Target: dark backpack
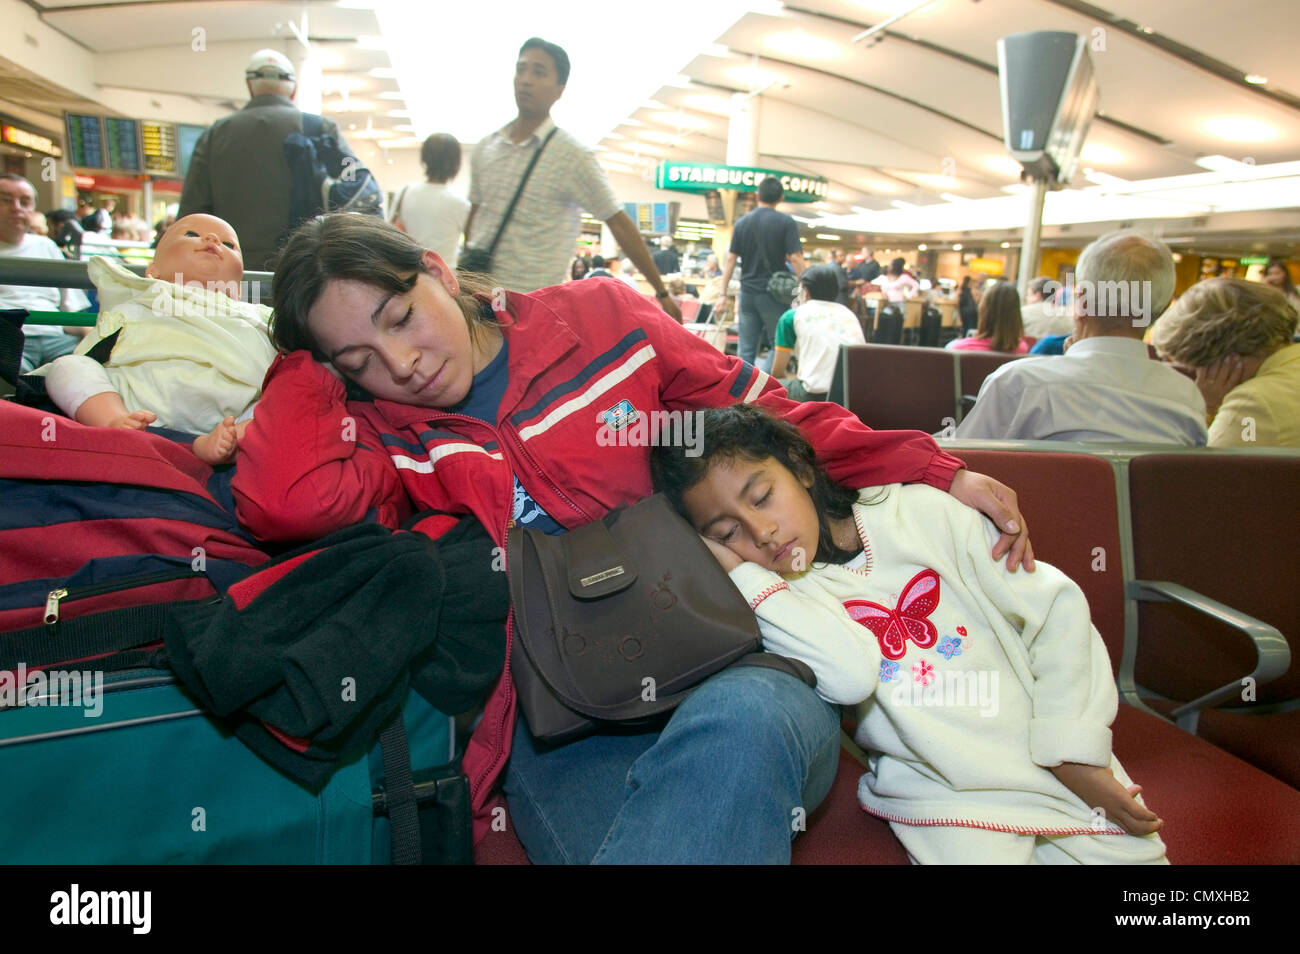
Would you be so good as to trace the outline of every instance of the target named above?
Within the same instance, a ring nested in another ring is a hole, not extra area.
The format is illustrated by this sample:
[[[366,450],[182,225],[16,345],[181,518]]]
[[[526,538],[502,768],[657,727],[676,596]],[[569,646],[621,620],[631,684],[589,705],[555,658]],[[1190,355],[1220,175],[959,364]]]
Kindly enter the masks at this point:
[[[283,149],[291,174],[290,205],[290,230],[305,221],[323,213],[334,212],[352,212],[382,216],[384,201],[383,193],[373,175],[356,157],[345,151],[335,136],[325,132],[321,117],[308,113],[303,113],[303,133],[291,133],[285,140]]]

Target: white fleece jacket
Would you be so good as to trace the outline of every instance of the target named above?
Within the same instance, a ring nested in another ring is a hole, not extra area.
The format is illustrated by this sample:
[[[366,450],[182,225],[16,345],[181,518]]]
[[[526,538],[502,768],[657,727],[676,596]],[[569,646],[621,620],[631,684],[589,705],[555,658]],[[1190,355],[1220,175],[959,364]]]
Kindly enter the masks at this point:
[[[818,692],[831,703],[860,704],[856,740],[869,754],[870,769],[859,785],[863,808],[891,822],[923,825],[964,825],[1027,834],[1125,834],[1111,822],[1099,828],[1089,807],[1047,770],[1065,761],[1112,766],[1110,725],[1117,713],[1117,695],[1108,657],[1080,588],[1057,569],[1039,561],[1035,573],[1010,573],[989,554],[998,534],[989,521],[948,494],[921,484],[864,489],[854,510],[866,558],[858,568],[816,564],[809,572],[786,578],[750,562],[733,569],[731,577],[757,611],[766,649],[805,660],[818,676]]]

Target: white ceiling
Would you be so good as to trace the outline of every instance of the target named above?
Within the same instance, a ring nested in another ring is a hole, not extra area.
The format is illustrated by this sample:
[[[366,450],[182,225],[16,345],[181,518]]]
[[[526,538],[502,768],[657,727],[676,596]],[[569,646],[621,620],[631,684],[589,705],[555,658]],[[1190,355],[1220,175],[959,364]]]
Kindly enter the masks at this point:
[[[593,32],[618,57],[595,70],[575,58],[574,78],[555,112],[566,127],[622,103],[612,118],[585,136],[611,158],[611,168],[647,170],[661,158],[725,161],[727,131],[726,100],[756,87],[753,68],[779,79],[762,94],[758,164],[824,175],[832,182],[824,213],[890,209],[894,199],[922,205],[943,202],[941,192],[974,199],[999,197],[1017,178],[1003,145],[995,41],[1010,32],[1060,29],[1089,37],[1100,92],[1100,118],[1093,122],[1082,165],[1129,181],[1202,172],[1193,160],[1214,153],[1264,164],[1300,159],[1300,4],[1295,0],[1079,0],[936,0],[889,27],[877,45],[851,44],[851,37],[916,4],[917,0],[756,0],[711,42],[683,28],[664,34],[659,3],[590,5],[536,0],[530,7],[546,18],[548,38],[568,47]],[[246,95],[238,67],[228,68],[260,46],[274,46],[302,59],[287,25],[307,15],[310,40],[336,62],[325,73],[358,85],[351,97],[377,103],[375,113],[330,115],[416,142],[453,114],[436,104],[484,101],[490,129],[511,119],[509,66],[524,35],[501,1],[442,0],[406,5],[385,0],[378,16],[375,3],[127,0],[26,0],[42,21],[95,54],[98,79],[107,85],[240,104]],[[407,15],[424,56],[414,65],[356,42]],[[1266,141],[1232,141],[1202,125],[1215,118],[1253,119],[1273,131]],[[201,26],[209,49],[222,52],[195,70],[190,50],[194,28]],[[370,70],[401,65],[402,79],[373,77]],[[648,68],[638,43],[660,52],[678,42]],[[458,55],[454,81],[437,70]],[[1268,77],[1263,87],[1243,83],[1246,72]],[[675,142],[650,142],[646,131],[676,136]],[[416,119],[386,115],[416,104]],[[465,49],[483,53],[464,66]]]

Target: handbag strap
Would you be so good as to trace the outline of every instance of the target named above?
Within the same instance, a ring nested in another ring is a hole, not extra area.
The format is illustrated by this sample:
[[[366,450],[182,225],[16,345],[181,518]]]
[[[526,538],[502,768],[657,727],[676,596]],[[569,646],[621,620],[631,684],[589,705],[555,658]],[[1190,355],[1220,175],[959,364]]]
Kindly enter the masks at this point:
[[[487,250],[489,255],[493,254],[498,243],[531,174],[546,146],[558,130],[558,127],[553,127],[551,131],[542,142],[533,155],[509,204],[504,214],[492,241]]]

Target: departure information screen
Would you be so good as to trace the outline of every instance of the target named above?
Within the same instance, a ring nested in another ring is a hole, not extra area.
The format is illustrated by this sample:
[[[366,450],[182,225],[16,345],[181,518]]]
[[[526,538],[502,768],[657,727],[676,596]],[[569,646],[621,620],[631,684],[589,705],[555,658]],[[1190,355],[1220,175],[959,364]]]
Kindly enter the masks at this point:
[[[112,117],[104,117],[107,165],[107,169],[130,172],[141,172],[141,165],[139,149],[139,123],[135,120]]]
[[[67,113],[66,118],[69,160],[73,166],[97,169],[105,168],[104,141],[101,117],[94,115]]]
[[[176,127],[172,123],[145,120],[140,122],[140,135],[145,173],[173,176],[177,174],[179,166],[178,160]]]

